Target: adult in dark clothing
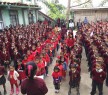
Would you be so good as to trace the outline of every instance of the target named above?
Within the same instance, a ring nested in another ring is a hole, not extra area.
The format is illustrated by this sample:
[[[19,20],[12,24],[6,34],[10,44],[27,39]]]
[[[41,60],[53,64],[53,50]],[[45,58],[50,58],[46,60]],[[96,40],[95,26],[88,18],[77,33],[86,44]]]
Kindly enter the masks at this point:
[[[79,21],[77,23],[77,27],[79,30],[82,26],[82,24],[79,18]]]
[[[61,29],[61,37],[63,41],[67,32],[67,29],[65,25],[63,25],[63,27]]]
[[[35,77],[37,78],[34,77],[36,73],[37,67],[35,63],[33,62],[28,62],[26,66],[26,74],[28,78],[23,81],[21,85],[21,92],[22,94],[33,95],[45,95],[48,91],[48,90],[44,81],[42,81],[44,80],[39,78]]]

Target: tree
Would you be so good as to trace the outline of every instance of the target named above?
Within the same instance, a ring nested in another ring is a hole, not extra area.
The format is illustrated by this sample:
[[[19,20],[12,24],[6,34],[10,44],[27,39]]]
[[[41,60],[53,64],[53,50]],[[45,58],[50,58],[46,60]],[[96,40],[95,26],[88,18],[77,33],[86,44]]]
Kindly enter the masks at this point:
[[[88,8],[93,7],[93,5],[92,0],[85,0],[85,2],[88,2],[82,5],[83,8],[87,8],[88,6]]]
[[[104,6],[108,1],[108,0],[104,0],[100,3],[99,7]]]
[[[68,0],[67,10],[66,15],[66,22],[68,22],[70,13],[70,8],[71,0]]]
[[[65,17],[64,13],[65,7],[61,4],[59,4],[55,2],[56,3],[52,2],[54,3],[46,1],[41,1],[48,7],[49,11],[48,12],[48,16],[49,16],[54,19],[57,19],[58,17],[64,19]],[[56,1],[58,0],[54,0]]]

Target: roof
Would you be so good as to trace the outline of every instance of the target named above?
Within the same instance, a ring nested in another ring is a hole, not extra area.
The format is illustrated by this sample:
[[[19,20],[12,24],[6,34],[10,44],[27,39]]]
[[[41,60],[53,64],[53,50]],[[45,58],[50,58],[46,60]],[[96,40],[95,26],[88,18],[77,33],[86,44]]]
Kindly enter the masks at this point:
[[[84,11],[95,10],[93,11],[100,10],[108,10],[108,7],[94,7],[92,8],[71,8],[71,11]]]
[[[22,3],[19,3],[15,2],[17,3],[13,2],[15,3],[5,2],[0,2],[0,7],[4,7],[13,8],[28,8],[39,9],[41,8],[37,5],[30,5]]]
[[[40,11],[37,12],[39,13],[46,17],[55,22],[56,21],[42,12]]]

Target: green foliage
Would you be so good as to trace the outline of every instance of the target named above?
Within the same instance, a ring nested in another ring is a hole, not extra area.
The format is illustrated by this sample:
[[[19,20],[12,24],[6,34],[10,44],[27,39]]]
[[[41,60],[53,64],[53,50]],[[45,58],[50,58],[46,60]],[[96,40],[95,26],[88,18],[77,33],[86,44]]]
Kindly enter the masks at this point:
[[[65,12],[64,14],[65,7],[62,5],[57,3],[53,3],[45,1],[43,3],[49,8],[48,15],[50,17],[54,19],[57,19],[58,17],[63,19],[64,17],[65,19]]]

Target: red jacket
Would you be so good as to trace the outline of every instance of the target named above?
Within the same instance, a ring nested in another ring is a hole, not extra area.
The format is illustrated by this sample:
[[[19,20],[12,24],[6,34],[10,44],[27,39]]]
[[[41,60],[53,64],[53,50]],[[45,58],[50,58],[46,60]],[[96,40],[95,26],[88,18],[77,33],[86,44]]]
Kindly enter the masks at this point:
[[[66,42],[68,47],[73,47],[74,45],[74,39],[72,39],[68,38]]]
[[[59,72],[53,72],[52,75],[53,78],[57,78],[60,77]]]
[[[36,49],[39,54],[41,53],[42,49],[41,47],[37,47]]]
[[[33,54],[32,54],[28,56],[27,59],[28,63],[30,61],[33,61],[35,57]]]

